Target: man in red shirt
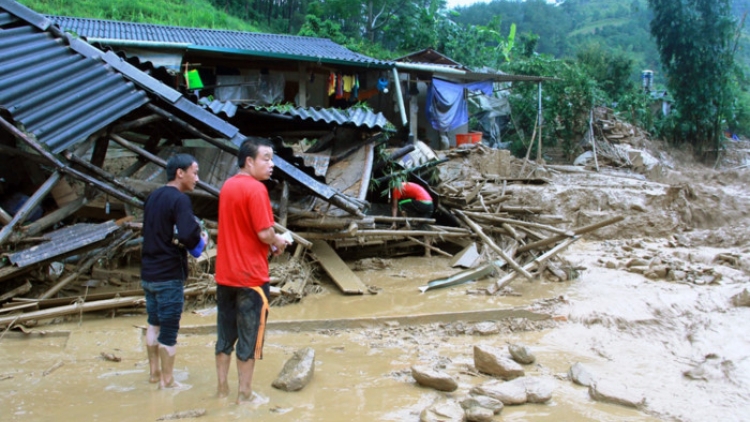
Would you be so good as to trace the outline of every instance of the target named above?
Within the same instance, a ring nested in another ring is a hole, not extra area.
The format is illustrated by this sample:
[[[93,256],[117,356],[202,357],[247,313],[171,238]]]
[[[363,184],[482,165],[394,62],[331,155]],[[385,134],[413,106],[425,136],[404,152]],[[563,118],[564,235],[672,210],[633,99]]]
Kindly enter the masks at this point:
[[[432,198],[426,189],[418,184],[410,182],[403,182],[400,188],[394,188],[392,192],[392,216],[396,218],[398,210],[410,217],[421,218],[431,218],[434,210]],[[393,223],[392,228],[396,228],[396,223]]]
[[[283,253],[287,244],[286,240],[274,231],[274,219],[267,189],[261,182],[270,178],[274,168],[272,146],[266,142],[245,140],[238,150],[238,160],[239,172],[224,183],[219,194],[218,237],[215,279],[217,284],[217,341],[215,349],[219,397],[226,397],[230,393],[227,378],[232,356],[236,344],[236,360],[239,374],[238,403],[253,400],[252,380],[256,358],[261,360],[270,291],[268,257],[270,249],[275,256]]]

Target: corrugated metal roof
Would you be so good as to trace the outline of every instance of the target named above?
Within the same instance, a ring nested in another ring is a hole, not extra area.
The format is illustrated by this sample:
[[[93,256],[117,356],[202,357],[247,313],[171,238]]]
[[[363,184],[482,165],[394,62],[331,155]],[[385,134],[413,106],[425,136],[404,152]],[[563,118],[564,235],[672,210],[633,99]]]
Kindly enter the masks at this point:
[[[321,121],[343,125],[353,125],[357,127],[379,128],[384,129],[387,125],[392,126],[382,113],[359,108],[338,109],[332,108],[302,108],[278,109],[271,107],[259,107],[255,110],[271,113],[292,116],[304,120]]]
[[[82,18],[57,16],[47,16],[62,29],[90,39],[90,42],[99,42],[106,44],[107,40],[135,41],[147,43],[163,43],[173,45],[182,45],[190,49],[220,51],[268,57],[281,57],[302,60],[353,64],[366,66],[391,67],[390,62],[375,59],[352,51],[328,39],[298,36],[211,29],[194,28]]]
[[[59,256],[93,244],[102,240],[121,228],[113,221],[109,221],[99,224],[87,224],[83,223],[65,227],[56,231],[43,235],[47,241],[41,244],[13,254],[8,255],[10,262],[21,268]]]
[[[14,16],[16,9],[23,6],[13,2],[1,2],[0,7],[0,108],[8,110],[14,121],[22,123],[26,132],[33,134],[40,143],[47,145],[50,150],[57,153],[76,143],[83,141],[90,135],[144,104],[148,101],[146,94],[136,89],[133,84],[98,61],[73,51],[62,38],[28,24],[18,25]]]
[[[384,129],[388,126],[392,126],[382,113],[360,108],[351,108],[347,109],[302,107],[246,106],[239,105],[245,109],[249,109],[259,113],[264,113],[289,116],[297,118],[301,120],[309,120],[317,122],[325,122],[330,124],[347,125],[351,126]],[[223,113],[232,118],[236,113],[238,106],[230,102],[222,102],[218,100],[214,100],[208,104],[203,104],[209,109],[217,114]]]

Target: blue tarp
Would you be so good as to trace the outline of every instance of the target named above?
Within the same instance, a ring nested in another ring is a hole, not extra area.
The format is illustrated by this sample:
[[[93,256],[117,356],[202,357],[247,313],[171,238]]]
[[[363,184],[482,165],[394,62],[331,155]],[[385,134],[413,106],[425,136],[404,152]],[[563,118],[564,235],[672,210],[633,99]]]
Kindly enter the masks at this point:
[[[426,116],[433,128],[439,131],[446,132],[465,124],[469,122],[468,109],[468,105],[464,93],[465,89],[469,91],[480,91],[486,95],[491,97],[493,90],[493,85],[492,81],[486,81],[466,83],[462,84],[450,82],[439,79],[433,79],[427,94]]]

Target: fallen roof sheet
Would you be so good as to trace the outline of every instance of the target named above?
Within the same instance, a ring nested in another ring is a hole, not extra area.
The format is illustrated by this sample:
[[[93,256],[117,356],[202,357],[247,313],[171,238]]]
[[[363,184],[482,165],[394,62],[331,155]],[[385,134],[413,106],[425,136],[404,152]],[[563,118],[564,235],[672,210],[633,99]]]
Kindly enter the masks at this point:
[[[102,240],[120,228],[114,221],[109,221],[99,224],[87,224],[83,223],[65,227],[56,231],[48,233],[43,237],[48,240],[41,244],[9,255],[8,257],[11,263],[21,268],[47,260],[91,245]]]

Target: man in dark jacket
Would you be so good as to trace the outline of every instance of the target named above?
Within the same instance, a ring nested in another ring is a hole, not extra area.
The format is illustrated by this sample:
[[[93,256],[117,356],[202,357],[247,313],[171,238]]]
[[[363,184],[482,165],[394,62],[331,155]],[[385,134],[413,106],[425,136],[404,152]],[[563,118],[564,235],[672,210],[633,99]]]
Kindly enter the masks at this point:
[[[148,318],[146,341],[150,370],[150,383],[159,383],[160,388],[183,388],[188,387],[177,382],[173,376],[177,337],[184,301],[184,285],[188,272],[187,250],[194,256],[199,256],[207,241],[207,234],[201,232],[200,226],[193,214],[190,198],[184,193],[193,190],[198,182],[198,164],[195,158],[188,154],[177,154],[169,159],[166,167],[167,183],[150,194],[144,205],[142,259],[141,272],[142,286],[145,293]]]

